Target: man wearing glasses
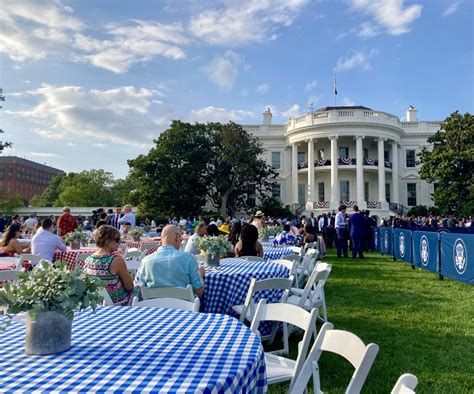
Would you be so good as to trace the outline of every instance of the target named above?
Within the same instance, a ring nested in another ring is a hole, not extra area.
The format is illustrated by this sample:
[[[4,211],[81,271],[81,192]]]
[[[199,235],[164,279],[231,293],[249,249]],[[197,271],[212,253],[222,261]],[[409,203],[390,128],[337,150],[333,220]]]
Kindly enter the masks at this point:
[[[204,291],[204,284],[203,280],[204,272],[204,268],[199,269],[196,261],[194,257],[191,253],[180,251],[181,242],[182,238],[180,229],[175,225],[170,224],[164,227],[161,236],[162,246],[155,252],[143,258],[142,262],[136,276],[143,286],[151,288],[156,287],[186,287],[191,284],[196,295],[202,296]]]

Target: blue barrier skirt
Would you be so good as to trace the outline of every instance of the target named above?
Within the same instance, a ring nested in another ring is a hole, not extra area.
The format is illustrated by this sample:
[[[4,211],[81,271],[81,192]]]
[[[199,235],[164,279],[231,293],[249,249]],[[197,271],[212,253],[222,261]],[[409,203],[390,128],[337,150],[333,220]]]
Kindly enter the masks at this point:
[[[474,235],[470,234],[454,234],[445,233],[440,234],[441,242],[441,272],[444,276],[473,285],[474,285]]]
[[[412,231],[403,229],[396,228],[394,231],[394,247],[393,245],[394,256],[398,259],[402,260],[406,262],[411,263],[412,238]]]
[[[413,251],[413,262],[416,267],[426,269],[435,273],[438,273],[439,269],[438,264],[439,259],[438,252],[438,246],[439,234],[435,232],[414,231],[412,235]]]
[[[381,253],[393,256],[393,228],[387,227],[381,227],[380,230],[381,237],[380,238],[381,244],[380,242]]]

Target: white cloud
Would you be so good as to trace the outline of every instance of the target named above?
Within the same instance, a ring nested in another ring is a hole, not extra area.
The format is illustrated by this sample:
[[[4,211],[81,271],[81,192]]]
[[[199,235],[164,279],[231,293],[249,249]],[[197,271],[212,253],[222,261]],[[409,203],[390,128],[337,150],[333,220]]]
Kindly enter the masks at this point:
[[[460,1],[455,1],[449,5],[445,10],[442,15],[446,17],[456,12],[460,4]]]
[[[209,79],[220,87],[227,90],[231,89],[233,86],[238,74],[238,66],[241,60],[239,55],[232,51],[228,51],[222,56],[218,56],[213,59],[207,66],[202,69],[207,74]]]
[[[79,86],[60,86],[44,85],[38,89],[27,93],[32,96],[38,101],[36,105],[25,111],[5,111],[5,113],[20,117],[40,125],[34,132],[43,139],[67,141],[73,139],[75,143],[80,140],[87,143],[113,143],[139,147],[148,147],[151,143],[150,134],[157,135],[163,129],[155,119],[168,115],[157,112],[151,112],[150,105],[156,94],[154,90],[128,86],[105,90],[92,89],[86,90]],[[153,110],[158,106],[153,105]]]
[[[293,117],[294,117],[300,114],[300,108],[298,104],[294,104],[289,108],[281,113],[281,116],[290,118]]]
[[[44,157],[48,158],[53,157],[59,157],[59,155],[54,153],[38,152],[33,152],[29,154],[36,157]]]
[[[373,37],[379,34],[379,29],[373,24],[369,22],[363,22],[359,27],[357,35],[364,38],[368,38]]]
[[[262,94],[264,94],[268,92],[271,86],[265,83],[261,83],[263,84],[259,84],[256,89],[257,93]]]
[[[372,69],[369,59],[378,52],[373,48],[370,52],[363,51],[359,51],[354,53],[351,57],[347,58],[340,58],[337,63],[335,70],[337,72],[350,70],[354,68],[359,67],[367,71]]]
[[[221,8],[208,9],[191,19],[189,29],[193,35],[213,45],[232,46],[238,46],[267,40],[275,40],[278,36],[277,29],[282,26],[290,26],[303,7],[310,1],[306,0],[247,0],[235,2],[225,2]]]
[[[354,106],[356,105],[354,101],[351,99],[347,97],[344,97],[342,101],[343,101],[343,105],[346,106]]]
[[[204,123],[207,122],[221,122],[226,123],[230,121],[237,122],[246,119],[252,118],[256,115],[251,111],[235,110],[228,110],[224,108],[217,107],[211,106],[199,109],[192,110],[188,117],[190,121],[195,121]]]
[[[317,81],[315,80],[313,80],[309,82],[306,84],[305,90],[307,91],[310,91],[314,89],[317,85]]]
[[[363,12],[371,17],[377,25],[390,35],[400,35],[410,31],[409,26],[420,17],[423,6],[419,4],[404,5],[404,0],[349,0],[349,1],[354,9]],[[369,30],[365,29],[365,35],[370,31],[372,32],[368,34],[375,32],[374,27]]]

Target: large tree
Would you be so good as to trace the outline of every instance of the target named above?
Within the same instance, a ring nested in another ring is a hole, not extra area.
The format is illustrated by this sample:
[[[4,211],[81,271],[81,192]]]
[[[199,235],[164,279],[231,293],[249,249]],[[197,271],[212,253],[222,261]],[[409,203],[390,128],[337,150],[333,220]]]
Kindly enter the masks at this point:
[[[246,208],[247,197],[249,193],[259,196],[269,192],[272,180],[275,174],[268,164],[262,159],[263,149],[258,139],[250,135],[238,125],[234,123],[224,124],[217,123],[201,124],[197,123],[193,125],[179,121],[173,121],[169,129],[162,133],[155,142],[156,146],[146,155],[142,155],[129,162],[132,177],[138,182],[134,195],[143,213],[185,215],[200,212],[208,199],[220,210],[222,216],[237,209]]]
[[[474,213],[474,118],[469,112],[463,115],[456,111],[444,120],[441,124],[440,130],[428,139],[428,143],[432,144],[432,150],[424,146],[419,154],[421,166],[419,176],[429,182],[435,183],[434,201],[443,214],[470,215]]]

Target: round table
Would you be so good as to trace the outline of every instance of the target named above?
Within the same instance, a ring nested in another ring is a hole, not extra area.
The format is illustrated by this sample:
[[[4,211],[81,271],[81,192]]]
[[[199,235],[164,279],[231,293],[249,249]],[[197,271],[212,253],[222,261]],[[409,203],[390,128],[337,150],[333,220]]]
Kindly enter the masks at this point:
[[[101,307],[93,314],[87,311],[76,314],[72,329],[72,348],[64,353],[38,357],[27,356],[24,352],[25,342],[25,326],[13,322],[2,334],[2,344],[3,356],[0,360],[0,392],[59,392],[63,393],[120,392],[182,392],[221,393],[242,392],[263,393],[267,391],[265,371],[264,351],[258,337],[238,321],[228,316],[159,308]]]
[[[250,285],[250,280],[253,278],[260,280],[272,278],[288,278],[289,274],[289,270],[285,267],[271,262],[249,261],[238,258],[225,258],[220,260],[220,265],[219,269],[206,268],[206,273],[204,278],[205,284],[205,289],[203,299],[203,307],[205,312],[231,314],[233,305],[243,305]],[[282,290],[270,290],[259,292],[259,297],[253,301],[257,302],[262,298],[266,299],[268,303],[279,302],[283,292]]]
[[[295,254],[295,252],[289,248],[288,248],[284,246],[263,246],[264,254],[263,258],[272,260],[284,258],[284,256]]]

